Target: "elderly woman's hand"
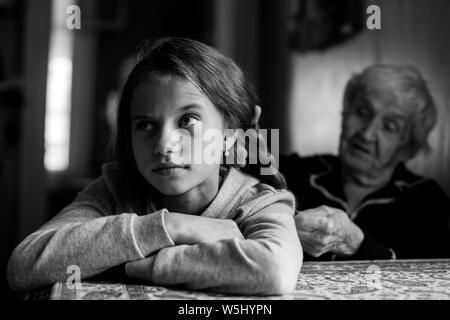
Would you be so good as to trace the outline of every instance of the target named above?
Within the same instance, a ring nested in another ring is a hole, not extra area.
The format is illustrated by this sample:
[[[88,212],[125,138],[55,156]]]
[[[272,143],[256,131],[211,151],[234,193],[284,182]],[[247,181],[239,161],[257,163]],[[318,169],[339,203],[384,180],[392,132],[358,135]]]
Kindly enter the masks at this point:
[[[295,219],[298,234],[304,251],[313,256],[318,257],[325,253],[330,252],[342,256],[350,256],[356,253],[360,246],[364,238],[364,234],[360,228],[350,220],[349,216],[343,211],[338,209],[325,206],[297,212]]]

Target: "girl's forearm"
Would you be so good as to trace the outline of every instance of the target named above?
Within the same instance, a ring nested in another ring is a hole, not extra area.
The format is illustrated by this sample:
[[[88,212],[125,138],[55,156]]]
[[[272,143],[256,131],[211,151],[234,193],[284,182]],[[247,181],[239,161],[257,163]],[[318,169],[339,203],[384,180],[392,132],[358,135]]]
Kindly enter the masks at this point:
[[[301,262],[297,259],[299,247],[293,243],[282,248],[272,241],[262,241],[229,239],[210,244],[184,245],[163,249],[156,254],[143,260],[127,263],[126,268],[128,276],[154,285],[169,286],[179,286],[193,290],[211,290],[216,292],[251,295],[274,295],[290,293],[295,286]]]
[[[228,219],[221,219],[171,212],[164,215],[165,225],[168,233],[171,237],[176,245],[204,243],[210,243],[222,240],[235,238],[240,239],[244,239],[244,238],[235,221]]]
[[[171,240],[164,231],[163,221],[163,212],[156,212],[145,216],[137,216],[133,214],[124,214],[113,216],[103,217],[76,222],[64,223],[60,219],[55,224],[49,223],[41,229],[27,237],[15,250],[10,259],[8,267],[8,279],[11,287],[18,291],[30,290],[65,280],[71,275],[67,273],[70,265],[79,267],[81,280],[100,273],[114,266],[143,258],[165,247],[173,245]],[[73,215],[77,215],[76,211],[71,213]]]

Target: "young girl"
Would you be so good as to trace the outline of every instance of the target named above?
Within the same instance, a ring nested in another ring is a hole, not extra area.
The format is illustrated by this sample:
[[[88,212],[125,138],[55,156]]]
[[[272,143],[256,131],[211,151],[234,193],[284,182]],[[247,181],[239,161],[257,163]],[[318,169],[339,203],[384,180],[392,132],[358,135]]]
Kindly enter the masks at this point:
[[[80,268],[82,280],[94,276],[114,267],[123,265],[128,277],[148,284],[206,290],[225,293],[270,295],[288,293],[294,289],[302,260],[302,252],[294,222],[294,197],[277,184],[276,176],[259,178],[274,185],[265,184],[243,172],[247,169],[209,161],[193,162],[184,150],[189,147],[186,143],[205,145],[207,130],[248,129],[254,125],[256,97],[240,69],[233,61],[207,46],[193,40],[165,37],[144,50],[125,84],[118,109],[115,150],[117,163],[102,166],[102,176],[80,193],[74,201],[40,229],[27,237],[14,251],[8,264],[8,278],[11,287],[20,292],[67,280],[67,268],[73,264]],[[220,142],[208,147],[228,156],[235,146],[236,136],[229,135]],[[191,136],[188,143],[179,139],[186,131]]]

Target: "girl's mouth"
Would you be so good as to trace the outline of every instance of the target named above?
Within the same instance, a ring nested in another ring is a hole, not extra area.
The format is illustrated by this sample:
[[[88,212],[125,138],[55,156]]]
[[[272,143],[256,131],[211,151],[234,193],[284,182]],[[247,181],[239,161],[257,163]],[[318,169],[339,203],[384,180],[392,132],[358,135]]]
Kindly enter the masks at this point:
[[[151,170],[156,174],[162,176],[172,176],[181,174],[183,172],[189,168],[190,167],[186,165],[182,165],[167,164],[159,166],[155,169]]]

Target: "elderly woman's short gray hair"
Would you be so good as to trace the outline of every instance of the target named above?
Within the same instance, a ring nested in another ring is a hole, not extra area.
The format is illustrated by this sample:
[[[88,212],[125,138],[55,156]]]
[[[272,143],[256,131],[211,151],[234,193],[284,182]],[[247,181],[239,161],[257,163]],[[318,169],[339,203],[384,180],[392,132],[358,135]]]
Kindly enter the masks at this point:
[[[346,86],[344,93],[344,114],[348,111],[357,96],[368,89],[374,87],[394,93],[401,102],[404,107],[409,109],[414,113],[411,119],[407,154],[411,157],[415,156],[420,150],[428,152],[430,149],[428,142],[428,136],[435,125],[437,120],[437,112],[435,104],[425,80],[417,69],[408,65],[374,65],[365,69],[360,73],[352,77]]]

